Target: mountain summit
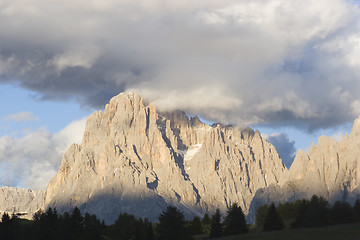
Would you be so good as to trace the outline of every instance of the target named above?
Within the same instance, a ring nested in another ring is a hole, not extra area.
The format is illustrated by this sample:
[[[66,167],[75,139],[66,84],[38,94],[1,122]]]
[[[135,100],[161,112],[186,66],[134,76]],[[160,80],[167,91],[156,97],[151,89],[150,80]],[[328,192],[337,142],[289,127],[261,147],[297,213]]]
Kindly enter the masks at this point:
[[[111,99],[103,111],[95,112],[88,118],[84,135],[81,145],[73,144],[64,155],[58,172],[48,185],[45,196],[45,207],[56,207],[59,212],[65,211],[77,205],[83,211],[94,213],[108,223],[113,223],[121,211],[156,221],[159,215],[169,204],[177,206],[188,216],[201,215],[208,212],[212,212],[217,208],[225,212],[232,203],[237,202],[246,213],[257,190],[279,182],[286,170],[273,145],[265,141],[258,132],[248,128],[240,128],[218,124],[210,126],[202,122],[196,117],[189,118],[182,111],[166,112],[158,111],[154,104],[145,102],[137,93],[121,93]]]
[[[321,196],[333,203],[336,201],[346,201],[352,204],[360,197],[360,117],[354,121],[352,129],[350,134],[343,137],[341,141],[337,142],[331,138],[322,135],[318,140],[317,145],[313,144],[307,154],[304,150],[299,150],[289,170],[283,175],[278,184],[271,185],[267,187],[258,190],[251,205],[248,220],[253,223],[256,210],[258,206],[275,202],[293,201],[301,198],[309,199],[314,195]]]
[[[59,171],[49,184],[45,192],[3,187],[0,192],[0,199],[3,203],[0,213],[17,213],[26,218],[31,218],[32,214],[40,208],[56,207],[59,213],[70,210],[77,205],[82,211],[95,214],[109,224],[113,223],[121,212],[133,214],[138,217],[146,217],[153,221],[157,221],[159,215],[169,205],[174,205],[184,212],[187,217],[212,213],[218,208],[224,213],[235,201],[248,215],[248,221],[253,222],[257,207],[266,203],[295,200],[310,197],[315,194],[333,202],[338,200],[354,202],[360,195],[360,118],[355,119],[351,133],[338,142],[328,137],[320,137],[315,147],[314,143],[308,152],[299,150],[290,169],[285,168],[274,147],[261,137],[260,133],[249,128],[241,128],[216,124],[209,126],[196,117],[189,118],[183,111],[161,112],[152,103],[148,103],[135,93],[122,93],[112,98],[103,111],[95,112],[88,119],[81,145],[73,144],[64,155]]]

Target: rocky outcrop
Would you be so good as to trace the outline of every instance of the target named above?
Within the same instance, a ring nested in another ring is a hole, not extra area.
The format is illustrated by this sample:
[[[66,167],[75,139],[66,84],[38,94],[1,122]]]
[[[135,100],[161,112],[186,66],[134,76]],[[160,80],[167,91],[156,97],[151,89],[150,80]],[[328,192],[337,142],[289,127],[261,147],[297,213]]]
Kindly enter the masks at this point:
[[[224,211],[235,201],[247,212],[257,189],[280,183],[279,182],[286,170],[274,147],[261,137],[260,133],[248,128],[239,128],[217,124],[212,126],[202,123],[197,117],[189,118],[182,112],[159,112],[153,104],[147,103],[136,93],[122,93],[115,97],[106,105],[105,110],[93,113],[88,119],[83,139],[81,145],[72,145],[63,157],[59,172],[50,182],[46,190],[45,203],[46,207],[56,207],[59,212],[68,210],[77,205],[81,210],[95,214],[109,223],[114,222],[120,212],[127,212],[140,217],[147,217],[151,220],[156,220],[161,212],[170,204],[177,206],[189,216],[198,215],[214,211],[217,207]]]
[[[0,218],[4,213],[8,213],[11,217],[13,214],[26,219],[32,219],[34,213],[39,210],[44,208],[44,197],[45,191],[33,191],[28,189],[9,187],[0,187]]]
[[[287,182],[291,181],[301,189],[306,190],[308,198],[315,194],[325,197],[331,201],[340,200],[350,200],[349,195],[360,186],[360,117],[354,121],[351,133],[343,138],[339,143],[330,138],[324,136],[320,137],[316,146],[313,144],[307,155],[304,151],[299,151],[288,173],[288,177],[279,184],[283,185]]]
[[[278,185],[258,190],[251,205],[249,219],[253,220],[253,217],[258,206],[274,202],[292,201],[298,199],[305,198],[309,199],[314,194],[323,197],[333,203],[338,200],[352,203],[358,198],[360,198],[360,117],[354,121],[352,130],[350,134],[345,136],[339,143],[330,138],[325,136],[320,137],[316,146],[313,144],[310,149],[309,153],[299,150],[289,171],[284,174],[280,180]]]

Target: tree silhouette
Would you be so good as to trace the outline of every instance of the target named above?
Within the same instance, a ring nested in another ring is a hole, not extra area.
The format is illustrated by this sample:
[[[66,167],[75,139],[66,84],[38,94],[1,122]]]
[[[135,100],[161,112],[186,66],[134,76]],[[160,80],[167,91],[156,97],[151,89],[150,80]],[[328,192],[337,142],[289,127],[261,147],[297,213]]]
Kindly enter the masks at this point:
[[[257,227],[262,229],[264,225],[265,219],[266,216],[268,211],[269,207],[266,203],[265,205],[263,205],[259,207],[258,208],[256,212],[256,217],[255,222],[256,220],[256,225]]]
[[[356,217],[356,220],[359,221],[360,221],[360,199],[358,199],[355,201],[354,208],[353,206],[354,213]]]
[[[323,197],[319,197],[315,195],[310,199],[309,206],[305,216],[305,221],[303,222],[303,226],[308,227],[319,227],[324,226],[328,224],[329,214],[328,207],[328,203]]]
[[[152,224],[146,217],[145,219],[137,218],[133,215],[125,213],[121,213],[115,223],[109,227],[106,239],[129,240],[127,239],[136,240],[154,240],[154,233]]]
[[[125,213],[121,213],[115,223],[111,228],[110,230],[112,238],[115,239],[125,240],[128,239],[133,239],[135,238],[136,224],[136,220],[135,216]]]
[[[146,217],[144,221],[145,226],[146,230],[145,228],[146,234],[146,238],[144,239],[149,240],[153,240],[155,239],[154,234],[154,232],[152,224]]]
[[[328,203],[324,198],[314,195],[311,199],[310,201],[304,200],[302,200],[302,201],[299,208],[298,209],[298,215],[296,219],[292,224],[293,227],[320,227],[329,224],[329,208]]]
[[[336,201],[330,210],[331,219],[331,223],[335,224],[339,224],[355,222],[356,220],[356,214],[353,210],[349,203],[345,202]]]
[[[202,232],[206,234],[209,234],[210,233],[211,223],[211,219],[208,214],[205,214],[201,222],[202,228]]]
[[[188,229],[186,229],[185,224],[185,219],[183,213],[176,208],[177,207],[168,206],[166,211],[162,213],[159,217],[159,223],[157,226],[157,231],[159,239],[160,240],[169,240],[167,239],[180,240],[191,239]]]
[[[9,224],[11,219],[10,220],[10,215],[9,217],[8,213],[4,213],[2,217],[2,219],[1,223],[4,225],[5,224]]]
[[[58,229],[59,227],[59,233],[60,239],[71,239],[72,237],[73,232],[72,231],[73,228],[72,223],[71,216],[68,212],[64,212],[64,214],[63,215],[59,217],[59,224]]]
[[[303,222],[306,220],[305,217],[307,210],[308,212],[309,202],[304,199],[299,203],[299,205],[296,220],[290,225],[294,228],[302,227],[303,226]]]
[[[82,215],[79,208],[75,206],[70,217],[71,227],[72,239],[79,239],[82,234],[83,230],[84,217]]]
[[[285,226],[286,227],[296,219],[298,211],[301,201],[297,201],[295,202],[291,202],[279,203],[276,209],[278,214],[283,221]]]
[[[235,235],[242,234],[248,232],[248,229],[244,214],[240,206],[238,206],[236,202],[230,208],[228,211],[227,215],[225,218],[224,224],[225,228],[225,235]]]
[[[85,213],[84,217],[83,226],[84,224],[83,233],[80,239],[92,240],[96,240],[101,239],[102,226],[100,222],[101,221],[97,219],[96,215],[92,215],[88,213]]]
[[[269,231],[280,230],[284,228],[284,224],[282,220],[278,214],[274,203],[272,203],[269,207],[267,214],[265,218],[264,224],[263,231]]]
[[[11,234],[12,230],[12,220],[8,214],[9,213],[4,213],[2,217],[2,218],[0,226],[0,239],[10,239]]]
[[[223,235],[223,231],[221,221],[221,214],[219,209],[216,209],[216,211],[214,215],[212,216],[211,223],[210,234],[210,238],[222,237],[221,236]]]
[[[58,238],[57,231],[58,221],[59,219],[56,210],[54,211],[50,206],[44,213],[40,212],[33,216],[33,219],[35,219],[37,224],[36,228],[37,230],[36,231],[37,239],[49,239],[49,240]]]
[[[191,222],[191,234],[194,235],[198,235],[203,233],[202,228],[202,224],[200,218],[197,216],[195,216]]]

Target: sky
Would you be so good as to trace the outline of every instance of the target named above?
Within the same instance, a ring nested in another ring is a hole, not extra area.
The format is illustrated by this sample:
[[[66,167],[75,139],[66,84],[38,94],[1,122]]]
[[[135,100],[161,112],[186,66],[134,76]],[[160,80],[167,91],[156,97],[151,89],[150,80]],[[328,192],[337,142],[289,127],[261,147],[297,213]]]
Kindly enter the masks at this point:
[[[160,110],[182,109],[190,115],[197,115],[208,122],[220,122],[252,127],[259,130],[268,141],[274,144],[285,164],[289,168],[297,149],[306,149],[323,134],[338,140],[351,129],[351,124],[360,114],[360,2],[353,0],[283,0],[253,1],[237,0],[179,1],[149,0],[145,1],[119,0],[0,0],[0,185],[25,187],[35,189],[44,189],[51,178],[57,172],[63,152],[73,142],[80,143],[87,116],[92,112],[103,108],[110,98],[124,91],[135,91],[156,104]]]

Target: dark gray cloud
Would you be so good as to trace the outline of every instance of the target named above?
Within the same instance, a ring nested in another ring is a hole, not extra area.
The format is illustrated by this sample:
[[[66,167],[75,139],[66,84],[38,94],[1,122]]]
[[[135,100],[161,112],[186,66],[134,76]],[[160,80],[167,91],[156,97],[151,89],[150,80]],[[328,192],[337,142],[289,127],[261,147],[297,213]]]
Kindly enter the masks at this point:
[[[284,164],[289,169],[294,159],[296,154],[295,141],[290,140],[287,134],[283,133],[276,133],[269,136],[267,136],[267,141],[274,145],[278,153]]]
[[[288,125],[311,130],[330,127],[351,121],[360,114],[360,12],[357,5],[346,0],[262,1],[166,1],[156,0],[142,1],[118,0],[89,1],[5,0],[0,2],[0,83],[13,82],[35,91],[40,99],[64,99],[75,98],[82,104],[92,107],[101,107],[113,96],[122,91],[136,90],[164,109],[182,108],[192,114],[198,114],[207,119],[241,124]]]

